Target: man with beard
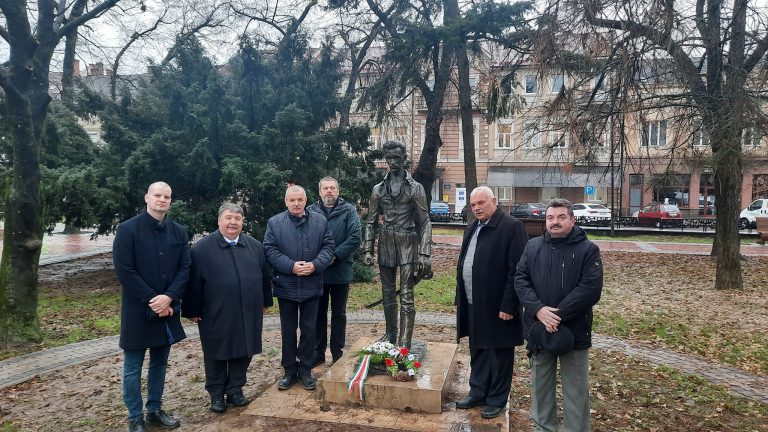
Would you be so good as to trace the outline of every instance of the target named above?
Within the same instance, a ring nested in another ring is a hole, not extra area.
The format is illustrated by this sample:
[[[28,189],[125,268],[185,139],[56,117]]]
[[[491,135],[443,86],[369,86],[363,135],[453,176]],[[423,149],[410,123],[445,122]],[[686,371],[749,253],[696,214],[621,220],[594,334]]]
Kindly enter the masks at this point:
[[[335,250],[332,263],[324,273],[323,292],[318,308],[316,328],[314,366],[324,363],[327,343],[327,314],[330,299],[331,313],[330,348],[334,364],[342,355],[345,342],[346,320],[346,309],[349,287],[352,280],[354,255],[361,242],[361,224],[354,205],[339,197],[339,188],[338,181],[332,177],[325,177],[319,181],[320,201],[309,206],[308,210],[324,215],[334,238]]]
[[[211,398],[210,411],[223,414],[229,404],[239,407],[249,404],[241,389],[246,383],[246,372],[253,356],[263,351],[261,338],[264,314],[273,303],[268,269],[263,246],[259,241],[242,232],[245,214],[239,204],[225,203],[218,210],[218,230],[197,242],[191,250],[192,264],[190,281],[183,303],[183,315],[198,324],[203,351],[206,380],[205,387]]]

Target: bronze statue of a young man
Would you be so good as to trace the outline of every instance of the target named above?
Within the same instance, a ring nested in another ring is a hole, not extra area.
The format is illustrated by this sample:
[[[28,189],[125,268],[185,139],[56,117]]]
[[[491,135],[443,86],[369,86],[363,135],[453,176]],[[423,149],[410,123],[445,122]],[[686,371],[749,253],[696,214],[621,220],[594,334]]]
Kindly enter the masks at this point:
[[[405,168],[407,159],[406,146],[400,141],[387,141],[383,147],[384,154],[389,170],[383,181],[375,186],[372,192],[365,236],[365,264],[372,265],[375,238],[380,216],[384,216],[379,235],[378,258],[382,288],[382,295],[386,326],[385,339],[400,346],[406,346],[410,348],[415,317],[414,296],[414,285],[422,279],[431,277],[431,253],[432,233],[426,196],[423,186],[414,180]],[[395,286],[397,268],[400,272],[400,330],[398,335],[396,291]]]

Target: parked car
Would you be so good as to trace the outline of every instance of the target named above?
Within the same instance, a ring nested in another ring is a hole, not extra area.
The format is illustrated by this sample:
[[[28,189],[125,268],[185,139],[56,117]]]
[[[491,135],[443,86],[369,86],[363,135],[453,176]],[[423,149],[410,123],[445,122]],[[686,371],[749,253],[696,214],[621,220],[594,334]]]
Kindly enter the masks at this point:
[[[755,228],[757,224],[756,217],[761,216],[768,216],[768,199],[762,198],[753,201],[749,206],[740,212],[739,227],[740,229]]]
[[[577,222],[579,222],[578,218],[582,218],[580,222],[593,223],[606,225],[610,224],[611,216],[611,210],[603,205],[599,204],[581,203],[575,203],[573,207],[574,216],[577,218]]]
[[[545,218],[547,205],[542,203],[524,203],[513,206],[509,213],[516,218]]]
[[[683,215],[677,205],[669,204],[649,203],[640,210],[639,210],[637,215],[638,221],[638,225],[643,226],[655,226],[658,228],[665,226],[682,224]]]
[[[450,214],[449,205],[442,201],[432,201],[430,207],[430,220],[435,221],[439,221],[446,222],[450,220]]]

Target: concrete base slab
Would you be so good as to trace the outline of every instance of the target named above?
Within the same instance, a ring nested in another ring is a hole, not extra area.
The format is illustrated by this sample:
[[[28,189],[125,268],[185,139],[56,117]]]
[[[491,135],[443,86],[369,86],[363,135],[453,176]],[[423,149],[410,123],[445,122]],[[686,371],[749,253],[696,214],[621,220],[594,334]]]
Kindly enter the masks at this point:
[[[255,400],[236,418],[220,423],[218,429],[222,431],[235,430],[253,430],[270,418],[314,422],[332,425],[332,430],[345,431],[344,425],[366,426],[387,429],[408,431],[429,432],[443,431],[450,432],[507,432],[509,428],[509,416],[507,411],[497,418],[488,420],[480,417],[481,407],[465,410],[456,410],[454,400],[463,397],[468,393],[469,356],[456,354],[455,372],[447,376],[446,382],[451,400],[444,400],[441,406],[441,413],[430,414],[418,412],[353,404],[339,404],[326,402],[320,399],[318,391],[307,391],[295,384],[290,390],[279,391],[276,383]],[[327,364],[314,368],[313,373],[321,378],[327,374],[331,368]],[[392,379],[383,375],[381,378]]]
[[[448,389],[447,384],[455,371],[457,345],[444,343],[428,343],[423,363],[414,380],[403,382],[395,380],[389,375],[369,375],[365,381],[364,390],[365,399],[361,401],[354,395],[349,394],[348,383],[354,373],[358,358],[353,355],[343,357],[318,379],[317,397],[324,402],[340,404],[353,404],[375,408],[384,408],[437,414],[441,412],[442,401]],[[375,342],[376,338],[364,337],[353,344],[349,352],[356,353]]]

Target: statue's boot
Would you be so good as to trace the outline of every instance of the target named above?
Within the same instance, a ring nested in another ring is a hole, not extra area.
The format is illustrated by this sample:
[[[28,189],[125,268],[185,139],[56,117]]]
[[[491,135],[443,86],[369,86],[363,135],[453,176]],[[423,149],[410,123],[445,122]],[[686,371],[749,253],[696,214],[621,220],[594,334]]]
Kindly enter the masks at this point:
[[[393,344],[397,343],[397,311],[398,307],[397,302],[393,304],[384,306],[384,312],[386,327],[385,334],[383,339]]]
[[[401,310],[400,317],[400,330],[398,340],[398,346],[403,346],[411,348],[412,337],[415,320],[415,310],[407,311]]]

